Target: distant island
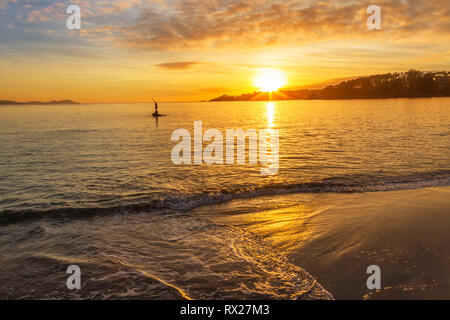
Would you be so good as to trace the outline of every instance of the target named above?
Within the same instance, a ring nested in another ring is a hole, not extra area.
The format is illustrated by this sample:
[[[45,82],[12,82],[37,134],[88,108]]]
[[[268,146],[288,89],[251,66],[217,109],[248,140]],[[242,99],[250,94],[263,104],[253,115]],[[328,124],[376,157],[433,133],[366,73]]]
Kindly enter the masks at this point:
[[[432,97],[450,97],[450,72],[443,71],[439,72],[423,72],[415,70],[410,70],[407,72],[382,74],[356,78],[351,80],[344,81],[336,85],[331,85],[321,89],[281,90],[272,93],[264,92],[255,92],[236,96],[228,95],[223,95],[209,101],[254,101],[281,100],[306,100],[321,99],[325,100],[340,99],[366,99],[389,98],[409,98]]]
[[[0,100],[0,105],[44,105],[63,104],[80,104],[77,102],[75,102],[71,100],[62,100],[56,101],[58,100],[53,100],[46,102],[37,101],[25,102],[20,102],[5,100]]]

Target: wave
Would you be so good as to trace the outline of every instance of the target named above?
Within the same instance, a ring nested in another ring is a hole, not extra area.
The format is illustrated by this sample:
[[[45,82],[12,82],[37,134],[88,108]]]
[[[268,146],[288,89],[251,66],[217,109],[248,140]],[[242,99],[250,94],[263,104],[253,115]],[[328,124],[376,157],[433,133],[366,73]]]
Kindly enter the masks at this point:
[[[100,131],[97,129],[59,129],[57,130],[52,130],[45,132],[48,134],[66,134],[83,133],[87,133]]]
[[[166,215],[151,215],[143,213],[134,215],[109,216],[99,219],[74,221],[70,223],[50,221],[34,221],[28,225],[12,225],[5,228],[0,241],[0,248],[5,248],[4,271],[0,273],[0,296],[10,299],[193,299],[333,299],[332,295],[308,272],[296,264],[262,237],[241,228],[219,224],[202,218],[182,213]],[[78,265],[82,271],[82,290],[76,291],[65,290],[61,285],[66,282],[66,267],[72,264]],[[29,269],[25,275],[16,265],[27,265]],[[36,251],[36,245],[41,249]]]
[[[106,207],[74,208],[58,208],[47,210],[7,210],[0,212],[0,224],[8,224],[23,219],[42,217],[52,217],[63,218],[68,216],[81,218],[96,215],[115,213],[154,212],[161,212],[166,210],[183,211],[191,210],[201,206],[224,203],[236,199],[243,199],[264,196],[300,193],[352,193],[375,192],[405,190],[433,187],[450,186],[450,170],[440,170],[431,172],[418,173],[392,177],[386,176],[381,177],[372,175],[350,175],[327,178],[320,181],[308,181],[297,183],[273,183],[257,186],[233,188],[224,188],[220,190],[194,193],[186,192],[173,192],[139,203]]]

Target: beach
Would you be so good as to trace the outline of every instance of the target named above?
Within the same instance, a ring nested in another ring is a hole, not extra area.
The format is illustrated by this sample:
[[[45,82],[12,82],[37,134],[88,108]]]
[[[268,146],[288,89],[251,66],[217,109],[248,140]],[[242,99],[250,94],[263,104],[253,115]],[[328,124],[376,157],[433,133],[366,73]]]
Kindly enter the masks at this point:
[[[450,226],[450,187],[437,187],[410,190],[341,194],[334,193],[277,195],[233,200],[220,204],[201,206],[183,213],[166,211],[157,214],[146,211],[125,212],[87,217],[80,215],[27,220],[3,226],[0,238],[0,256],[2,260],[0,296],[7,299],[306,299],[449,299],[449,278],[450,244],[447,232]],[[66,287],[68,265],[78,265],[82,271],[82,290],[69,291]],[[369,290],[366,285],[367,269],[371,265],[378,265],[381,271],[381,290]]]
[[[263,237],[277,251],[285,255],[295,264],[300,265],[310,272],[336,299],[450,299],[450,239],[447,234],[450,227],[450,187],[411,190],[345,194],[322,194],[296,195],[299,204],[273,210],[250,212],[239,212],[237,203],[221,205],[213,208],[204,208],[197,210],[199,214],[217,223],[241,227]],[[381,270],[381,290],[371,291],[367,289],[366,280],[369,276],[366,272],[368,265],[378,265]],[[221,216],[218,212],[225,212]]]

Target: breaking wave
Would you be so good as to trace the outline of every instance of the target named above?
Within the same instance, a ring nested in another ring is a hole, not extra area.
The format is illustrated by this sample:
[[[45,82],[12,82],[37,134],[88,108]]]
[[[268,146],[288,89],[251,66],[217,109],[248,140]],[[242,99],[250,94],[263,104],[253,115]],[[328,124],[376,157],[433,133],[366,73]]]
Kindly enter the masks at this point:
[[[150,193],[148,200],[142,200],[132,204],[103,207],[79,208],[59,208],[48,210],[39,210],[19,211],[7,210],[0,213],[0,223],[11,223],[23,218],[34,218],[42,216],[76,216],[80,217],[113,213],[154,212],[167,210],[186,211],[202,206],[218,204],[237,199],[243,199],[264,196],[300,193],[351,193],[374,192],[404,190],[434,187],[450,186],[450,170],[441,170],[428,173],[412,174],[398,177],[379,177],[366,175],[333,177],[319,181],[309,181],[298,183],[274,183],[258,186],[223,189],[215,191],[183,192],[172,192],[156,197]],[[119,203],[122,199],[116,199]]]

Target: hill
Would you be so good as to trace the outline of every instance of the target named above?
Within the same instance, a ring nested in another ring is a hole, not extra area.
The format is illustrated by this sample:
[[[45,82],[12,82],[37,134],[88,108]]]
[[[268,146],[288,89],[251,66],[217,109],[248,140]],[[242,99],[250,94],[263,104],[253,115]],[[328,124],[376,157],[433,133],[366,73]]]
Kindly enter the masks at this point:
[[[408,98],[431,97],[450,97],[450,72],[443,71],[439,72],[423,72],[415,70],[410,70],[407,72],[382,74],[356,78],[351,80],[344,81],[336,85],[331,85],[321,89],[312,90],[308,89],[296,90],[281,90],[273,93],[261,92],[255,92],[238,96],[224,95],[209,101],[250,101],[254,100],[259,101],[273,100],[332,99],[363,99],[386,98]]]
[[[46,102],[35,101],[27,102],[19,102],[7,100],[0,100],[0,105],[43,105],[62,104],[78,104],[78,102],[75,102],[71,100],[58,100],[60,101],[54,100]]]

